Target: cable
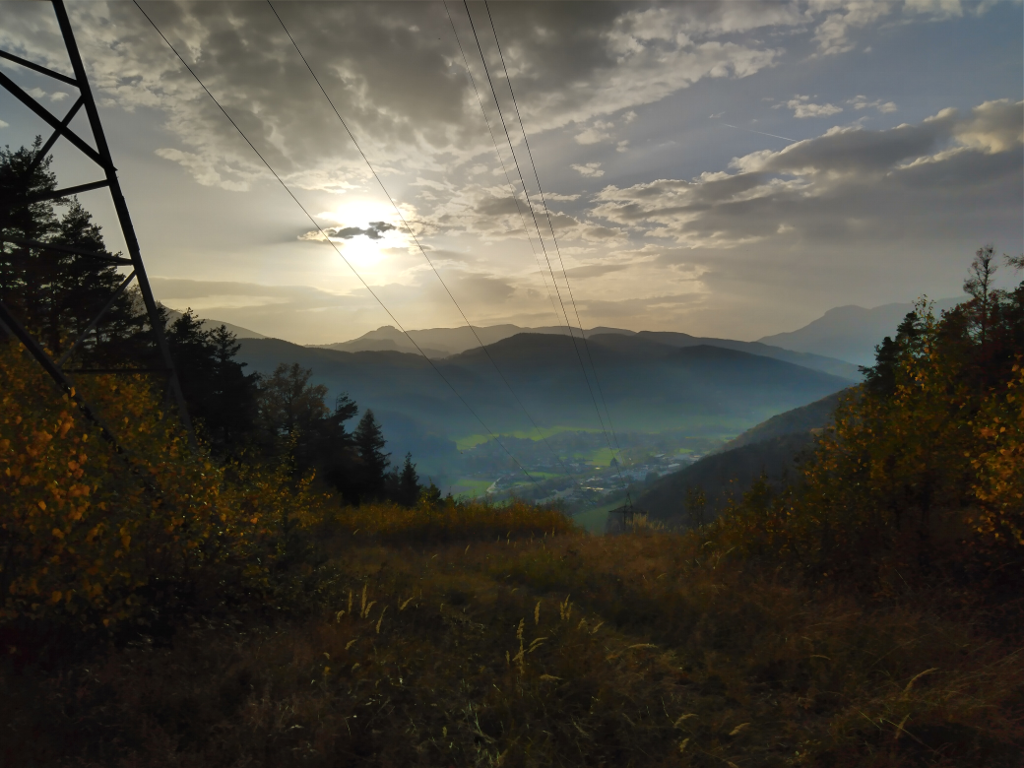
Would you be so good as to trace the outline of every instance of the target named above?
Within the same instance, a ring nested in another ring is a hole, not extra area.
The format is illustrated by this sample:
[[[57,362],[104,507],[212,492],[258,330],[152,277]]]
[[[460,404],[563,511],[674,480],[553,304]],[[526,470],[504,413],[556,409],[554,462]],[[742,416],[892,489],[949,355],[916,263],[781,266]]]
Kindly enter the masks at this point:
[[[462,403],[533,484],[537,487],[537,483],[530,474],[492,431],[405,329],[376,293],[348,260],[319,224],[298,199],[289,187],[247,137],[231,116],[214,96],[141,6],[137,0],[132,1],[163,40],[207,94],[291,198],[325,239],[330,244],[360,282],[380,305],[395,324]]]
[[[522,222],[532,252],[536,258],[541,278],[557,319],[558,312],[544,273],[540,258],[529,233],[529,228],[516,191],[498,147],[497,141],[490,122],[483,104],[483,100],[478,88],[454,22],[447,4],[447,0],[443,0],[445,9],[452,27],[455,38],[462,56],[467,75],[471,83],[498,159]]]
[[[521,169],[512,144],[508,128],[501,114],[501,108],[490,72],[486,62],[486,58],[483,52],[479,37],[468,5],[468,1],[464,0],[465,9],[470,22],[471,27],[494,100],[503,126],[513,159],[515,162],[519,176],[523,185],[524,191],[531,213],[548,265],[560,304],[562,308],[563,314],[582,372],[601,427],[602,432],[609,449],[616,453],[616,449],[612,449],[612,441],[608,435],[608,431],[605,427],[599,406],[589,379],[583,359],[581,355],[566,312],[557,283],[554,277],[554,271],[541,234],[539,224]],[[589,347],[586,343],[586,338],[577,311],[576,313],[584,343],[588,351],[589,356]],[[617,456],[616,457],[616,469],[622,483],[625,484]],[[594,370],[595,382],[600,383],[595,369],[591,355],[591,365]],[[540,186],[535,163],[534,164],[534,172],[538,182],[538,188],[542,190]],[[508,79],[507,69],[502,58],[502,65],[506,73],[506,79]],[[526,137],[526,133],[520,117],[520,124],[523,129],[524,140]],[[553,234],[553,227],[548,213],[548,222]],[[614,440],[616,447],[618,446],[617,436]],[[531,163],[533,163],[532,153],[531,151],[530,156]],[[494,31],[493,22],[491,23],[492,31]],[[547,213],[546,201],[545,203],[545,212]],[[526,145],[529,151],[528,139]],[[518,114],[518,107],[516,103],[517,116]],[[555,244],[557,249],[557,241],[555,238]],[[497,44],[496,32],[495,34],[495,40]],[[563,274],[565,272],[563,263]],[[560,252],[558,257],[561,259]],[[602,400],[604,399],[602,391]],[[605,407],[607,413],[607,405]],[[566,280],[568,286],[567,277]]]
[[[621,451],[611,419],[611,415],[600,382],[576,303],[572,293],[564,263],[561,255],[550,214],[539,177],[539,173],[529,143],[528,138],[511,82],[496,31],[488,1],[484,0],[484,5],[492,31],[513,102],[523,135],[525,144],[530,162],[533,167],[535,179],[537,184],[545,214],[559,261],[562,267],[563,276],[566,286],[580,329],[582,338],[594,375],[595,380],[609,423],[617,453]],[[620,463],[616,455],[616,466],[621,481],[622,479]],[[633,506],[630,498],[627,490],[627,498]]]
[[[444,0],[444,6],[461,53],[467,73],[475,93],[498,159],[501,166],[523,224],[524,230],[530,244],[531,250],[536,258],[545,287],[554,310],[554,301],[543,275],[543,269],[539,259],[539,255],[533,245],[524,213],[502,157],[488,117],[484,108],[483,101],[470,68],[469,63],[447,4],[447,0]],[[583,489],[579,482],[569,471],[561,457],[550,446],[537,425],[524,407],[523,409],[533,425],[535,430],[545,446],[562,466],[565,473],[577,486],[582,494]]]
[[[458,302],[407,222],[398,205],[388,192],[380,177],[375,170],[331,98],[325,89],[271,1],[266,1],[297,53],[325,97],[384,194],[392,204],[419,250],[462,317],[466,325],[472,332],[479,346],[505,385],[536,431],[540,434],[540,428],[508,381]],[[575,480],[560,457],[552,451],[565,473],[571,480]],[[542,436],[546,447],[550,448]]]
[[[468,1],[464,0],[466,10],[488,82],[503,126],[513,159],[516,165],[518,174],[523,185],[524,192],[531,214],[552,279],[567,328],[571,339],[603,432],[607,442],[607,434],[602,417],[587,374],[585,365],[579,351],[557,283],[554,277],[554,271],[540,229],[535,209],[530,198],[523,174],[514,150],[509,133],[502,114],[496,91],[468,5]]]

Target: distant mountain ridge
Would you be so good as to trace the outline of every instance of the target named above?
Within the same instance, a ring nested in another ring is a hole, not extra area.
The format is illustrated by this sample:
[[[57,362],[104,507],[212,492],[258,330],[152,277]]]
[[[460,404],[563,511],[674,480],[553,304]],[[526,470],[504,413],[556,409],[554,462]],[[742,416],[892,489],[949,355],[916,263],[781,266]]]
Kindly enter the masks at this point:
[[[820,318],[797,330],[763,337],[758,342],[790,350],[835,358],[860,366],[871,366],[874,362],[874,349],[885,336],[893,336],[900,322],[914,307],[913,303],[892,303],[868,309],[853,304],[830,309]],[[935,314],[951,308],[964,301],[967,297],[939,299],[935,303]]]
[[[597,336],[616,335],[648,339],[677,348],[705,345],[730,349],[781,360],[857,381],[861,377],[856,366],[841,360],[769,345],[761,342],[747,342],[724,339],[691,336],[685,333],[640,331],[603,327],[598,327],[585,331],[588,340]],[[453,356],[479,347],[477,339],[468,327],[457,328],[440,328],[408,331],[426,356],[436,359]],[[354,340],[325,345],[310,345],[319,348],[350,352],[369,351],[396,351],[419,354],[418,350],[405,334],[392,326],[383,326]],[[567,336],[569,332],[566,326],[552,326],[536,328],[523,328],[509,324],[494,326],[482,326],[475,329],[480,340],[487,346],[519,334],[533,334]],[[580,329],[575,327],[571,330],[578,339],[581,334]]]
[[[409,450],[426,465],[443,465],[457,458],[453,438],[485,432],[481,425],[438,374],[438,370],[495,433],[531,432],[532,426],[492,366],[492,359],[536,422],[542,426],[592,430],[600,427],[589,391],[596,386],[587,360],[589,387],[569,339],[557,334],[529,334],[514,335],[487,346],[487,355],[479,347],[429,363],[419,355],[392,351],[344,351],[295,345],[277,339],[243,339],[238,359],[254,371],[269,373],[280,363],[296,363],[313,370],[313,382],[327,385],[331,398],[346,392],[362,407],[371,407],[380,418],[391,449],[397,456]],[[676,346],[639,334],[607,333],[590,336],[589,349],[600,378],[600,389],[618,431],[660,432],[673,429],[691,429],[700,434],[735,433],[770,416],[848,387],[850,380],[777,359],[711,345]]]
[[[200,322],[201,327],[206,331],[210,331],[223,326],[231,333],[239,339],[253,338],[256,339],[264,339],[269,337],[246,328],[222,321],[211,319],[202,319]],[[161,304],[167,313],[170,322],[174,322],[184,314],[179,311],[171,309]]]

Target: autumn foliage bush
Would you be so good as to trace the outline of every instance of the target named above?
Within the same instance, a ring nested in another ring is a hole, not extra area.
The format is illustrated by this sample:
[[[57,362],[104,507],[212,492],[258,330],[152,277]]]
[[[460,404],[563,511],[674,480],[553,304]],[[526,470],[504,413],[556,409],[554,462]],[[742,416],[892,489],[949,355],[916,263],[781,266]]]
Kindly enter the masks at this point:
[[[88,628],[111,627],[128,620],[143,621],[171,598],[166,589],[189,593],[206,588],[222,600],[234,590],[259,590],[265,587],[282,547],[282,532],[291,516],[308,515],[320,501],[301,483],[296,488],[281,471],[215,463],[205,450],[192,451],[177,421],[163,416],[161,403],[150,382],[139,376],[109,375],[82,382],[82,391],[109,426],[121,449],[120,454],[67,395],[62,397],[39,366],[16,343],[0,344],[0,499],[0,624],[35,621],[63,623]]]
[[[880,596],[942,584],[992,602],[1002,602],[1024,582],[1024,349],[1019,338],[1024,327],[1024,286],[1012,293],[992,291],[937,318],[923,301],[904,322],[896,339],[880,345],[878,365],[868,370],[866,382],[850,391],[802,464],[798,481],[777,494],[761,481],[706,532],[715,547],[747,563],[780,564],[814,584],[849,584]]]

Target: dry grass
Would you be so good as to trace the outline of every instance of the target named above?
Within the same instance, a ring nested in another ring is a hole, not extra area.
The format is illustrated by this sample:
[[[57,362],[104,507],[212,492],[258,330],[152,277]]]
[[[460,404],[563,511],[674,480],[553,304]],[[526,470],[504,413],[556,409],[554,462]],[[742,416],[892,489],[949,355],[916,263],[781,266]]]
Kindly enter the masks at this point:
[[[388,503],[340,508],[320,526],[326,535],[348,537],[364,542],[368,539],[375,542],[434,544],[453,541],[492,540],[563,534],[573,531],[575,527],[567,517],[556,509],[535,505],[516,499],[501,505],[480,501],[455,502],[449,498],[432,504],[422,502],[414,508]]]
[[[313,615],[240,625],[224,620],[192,623],[164,648],[141,642],[59,671],[5,668],[0,695],[2,761],[9,765],[148,766],[644,766],[1019,766],[1024,742],[1024,664],[1018,652],[958,622],[909,604],[870,609],[842,596],[814,596],[769,576],[738,575],[722,557],[697,558],[692,539],[657,532],[600,539],[572,533],[482,541],[477,527],[456,543],[456,528],[441,526],[449,540],[430,545],[334,539],[329,561],[310,577],[316,584]],[[396,542],[403,537],[389,523],[381,528]]]

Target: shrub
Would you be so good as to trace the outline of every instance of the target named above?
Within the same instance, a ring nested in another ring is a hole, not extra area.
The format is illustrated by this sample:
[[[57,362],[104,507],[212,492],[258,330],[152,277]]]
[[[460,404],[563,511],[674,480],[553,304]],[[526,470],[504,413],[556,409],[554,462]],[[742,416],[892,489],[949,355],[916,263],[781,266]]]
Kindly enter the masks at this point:
[[[109,425],[123,451],[119,454],[67,396],[60,397],[51,381],[17,345],[0,344],[0,494],[5,500],[0,516],[0,624],[30,621],[69,623],[86,628],[110,627],[158,609],[153,592],[160,584],[178,583],[184,590],[258,588],[266,584],[272,565],[281,554],[282,532],[290,516],[310,516],[318,503],[303,482],[295,489],[281,471],[216,464],[206,450],[190,451],[180,425],[165,416],[149,382],[137,375],[99,376],[83,385],[84,393]]]
[[[937,320],[923,304],[904,323],[896,343],[888,339],[879,350],[879,364],[868,372],[868,380],[839,403],[832,426],[819,435],[812,454],[800,469],[799,482],[777,494],[761,481],[717,522],[708,534],[720,551],[732,550],[742,559],[785,565],[814,583],[845,583],[878,594],[935,584],[970,585],[977,596],[998,584],[1005,588],[1020,583],[1024,549],[1024,414],[1018,394],[1024,377],[1020,362],[1006,365],[1002,381],[993,378],[992,367],[977,365],[974,357],[992,352],[973,342],[962,324],[962,307]],[[992,311],[1021,299],[996,296]]]

